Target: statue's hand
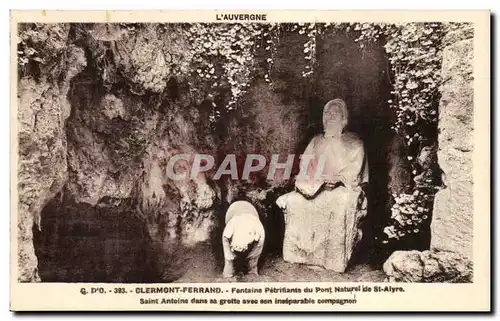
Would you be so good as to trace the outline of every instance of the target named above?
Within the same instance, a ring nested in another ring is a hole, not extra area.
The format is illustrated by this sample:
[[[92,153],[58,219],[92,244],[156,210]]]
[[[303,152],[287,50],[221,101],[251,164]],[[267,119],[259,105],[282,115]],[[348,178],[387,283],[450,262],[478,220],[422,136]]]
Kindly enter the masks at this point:
[[[332,175],[328,177],[328,182],[331,184],[335,184],[339,183],[343,184],[346,188],[349,188],[352,183],[349,183],[345,176],[340,174],[336,174],[338,175]]]

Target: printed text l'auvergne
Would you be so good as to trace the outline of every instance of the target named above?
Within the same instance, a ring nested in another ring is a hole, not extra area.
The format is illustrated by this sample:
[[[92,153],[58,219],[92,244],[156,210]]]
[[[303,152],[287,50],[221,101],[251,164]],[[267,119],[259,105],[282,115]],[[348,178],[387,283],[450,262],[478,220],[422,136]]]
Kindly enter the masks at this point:
[[[216,20],[219,21],[267,21],[267,14],[216,14]]]

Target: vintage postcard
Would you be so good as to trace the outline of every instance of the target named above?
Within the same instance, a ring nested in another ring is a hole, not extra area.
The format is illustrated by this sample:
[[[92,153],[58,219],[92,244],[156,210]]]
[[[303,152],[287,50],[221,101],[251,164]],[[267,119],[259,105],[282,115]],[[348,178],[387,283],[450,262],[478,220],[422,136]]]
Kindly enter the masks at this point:
[[[54,310],[283,311],[490,311],[490,11],[11,11],[11,311]]]

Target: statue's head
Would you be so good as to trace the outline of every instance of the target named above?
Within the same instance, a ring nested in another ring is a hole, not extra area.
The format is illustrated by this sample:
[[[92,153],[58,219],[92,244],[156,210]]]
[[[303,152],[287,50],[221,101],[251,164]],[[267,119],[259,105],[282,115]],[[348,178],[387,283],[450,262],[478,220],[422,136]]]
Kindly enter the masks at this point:
[[[346,103],[341,99],[337,98],[330,101],[325,105],[323,112],[323,123],[325,135],[330,136],[337,136],[341,134],[346,127],[348,122],[348,115]]]

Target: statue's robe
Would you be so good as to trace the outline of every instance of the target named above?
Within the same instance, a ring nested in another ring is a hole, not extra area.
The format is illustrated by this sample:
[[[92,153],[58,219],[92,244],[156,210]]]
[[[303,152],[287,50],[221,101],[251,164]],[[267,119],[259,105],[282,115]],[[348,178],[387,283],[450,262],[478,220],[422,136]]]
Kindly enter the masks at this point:
[[[283,195],[276,202],[284,211],[286,225],[283,249],[283,259],[289,262],[316,265],[339,272],[344,272],[355,248],[362,235],[359,225],[362,219],[366,214],[366,200],[362,185],[368,182],[368,174],[367,161],[362,141],[355,135],[351,133],[345,133],[338,137],[327,137],[322,134],[313,138],[303,154],[314,157],[307,172],[309,179],[297,178],[295,183],[297,191]],[[320,156],[324,156],[324,165],[323,172],[328,178],[318,179],[314,177],[318,167]]]

